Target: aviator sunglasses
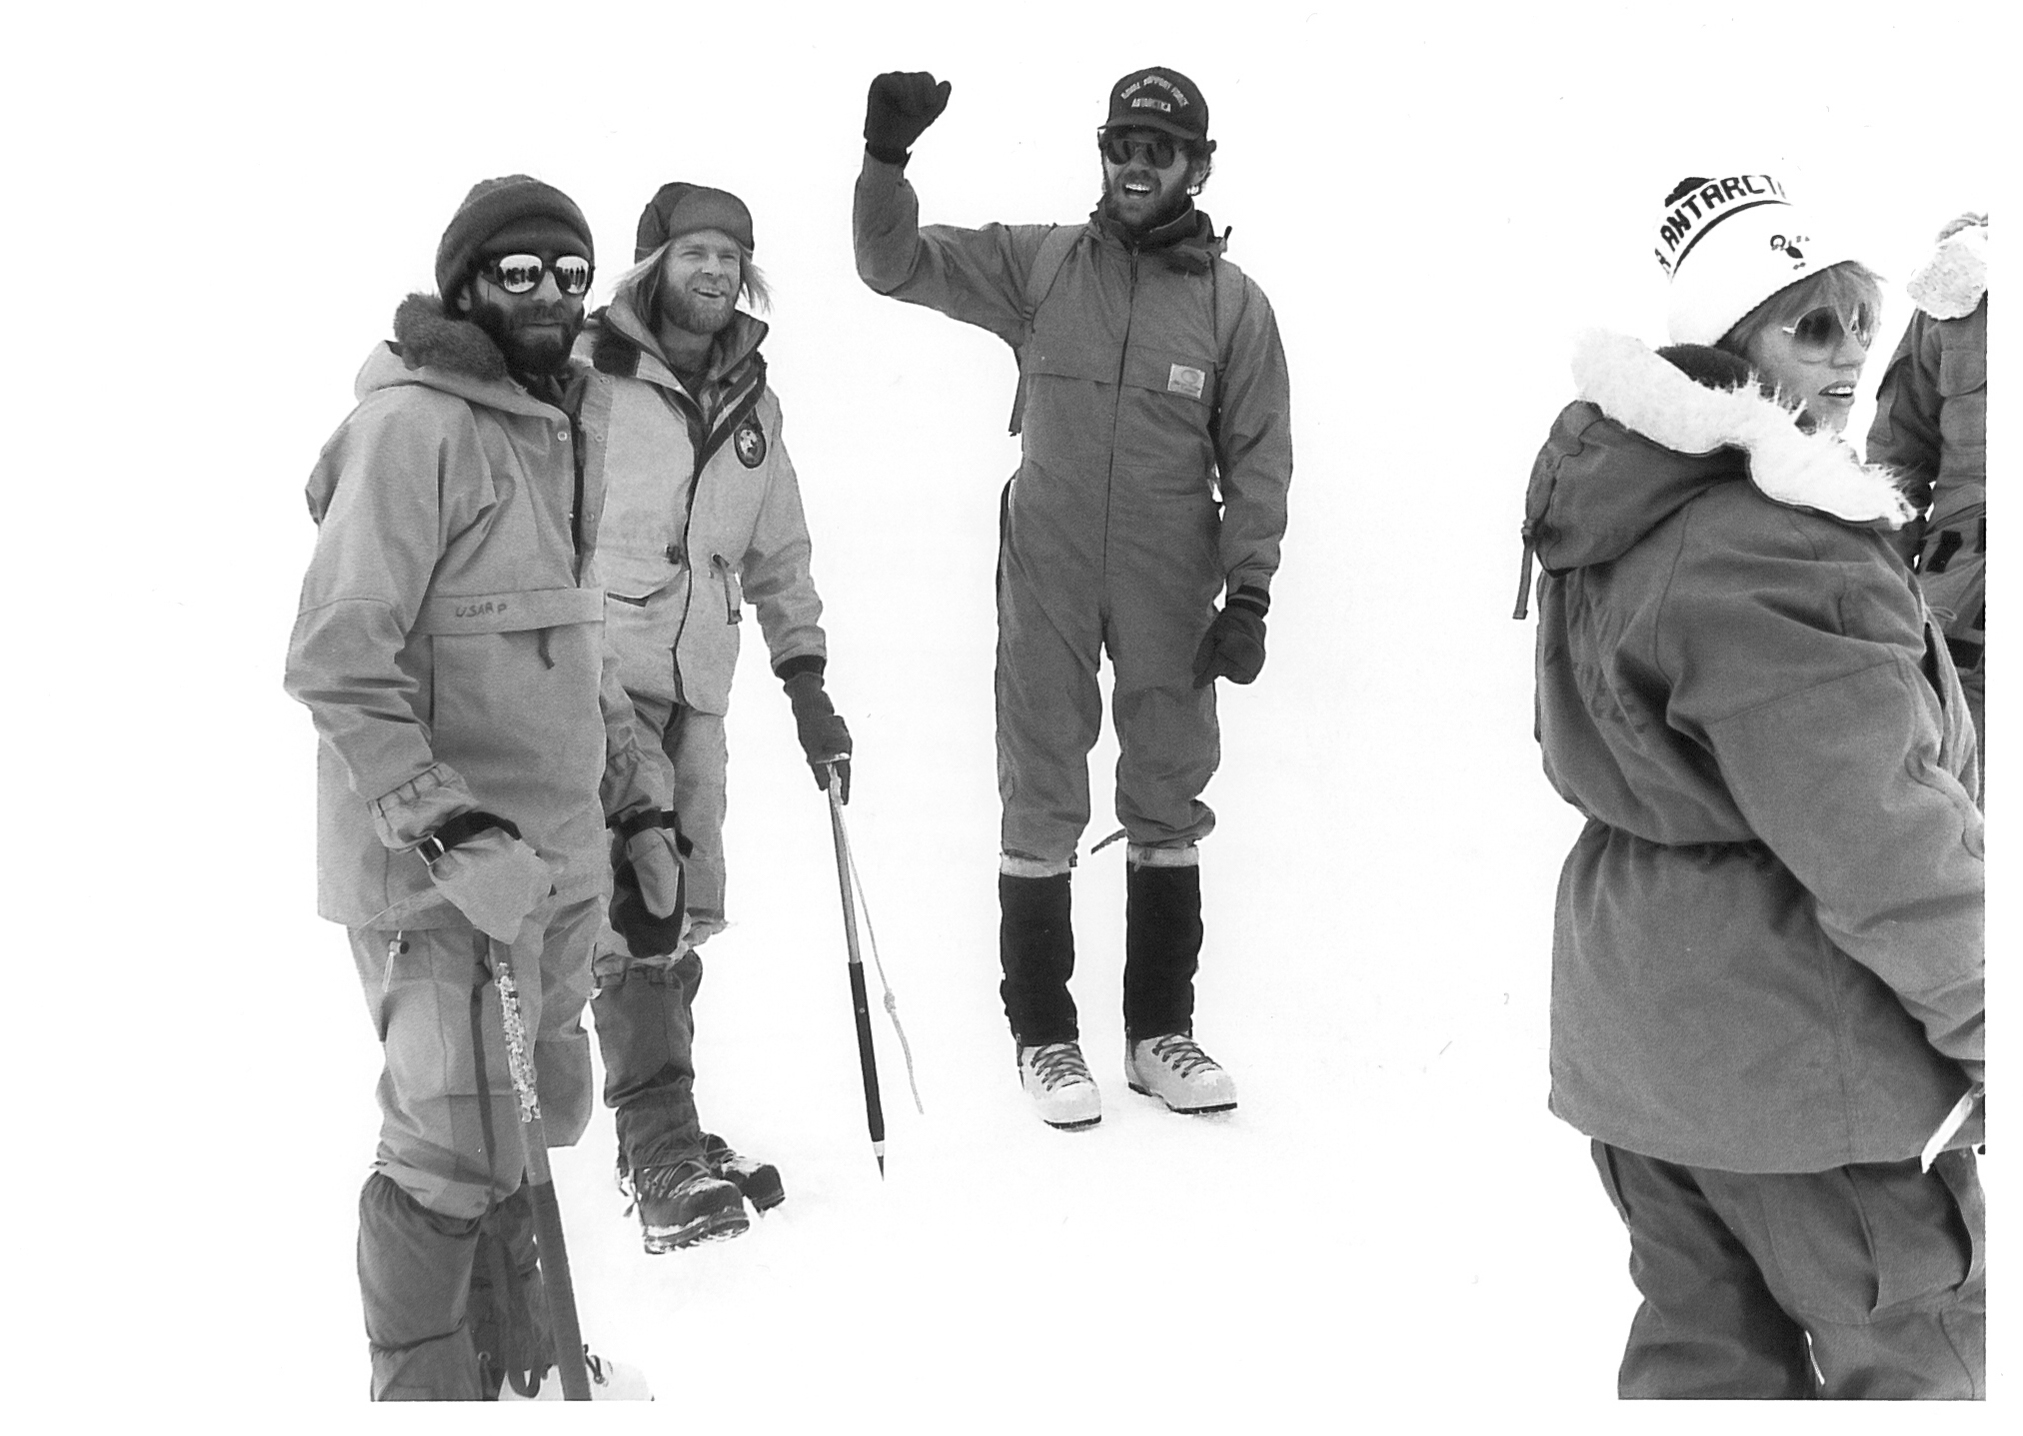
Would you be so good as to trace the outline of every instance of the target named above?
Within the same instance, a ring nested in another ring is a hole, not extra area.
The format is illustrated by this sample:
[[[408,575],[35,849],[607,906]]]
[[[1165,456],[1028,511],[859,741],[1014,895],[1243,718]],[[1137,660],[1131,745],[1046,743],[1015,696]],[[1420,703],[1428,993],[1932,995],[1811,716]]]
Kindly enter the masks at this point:
[[[1155,169],[1164,169],[1172,163],[1178,151],[1176,141],[1168,136],[1156,134],[1148,137],[1144,135],[1107,129],[1099,131],[1099,145],[1104,155],[1111,163],[1121,165],[1129,163],[1134,152],[1142,151],[1148,163]]]
[[[1864,303],[1857,306],[1851,318],[1846,319],[1832,306],[1822,306],[1807,312],[1792,323],[1781,326],[1781,331],[1792,337],[1794,354],[1805,362],[1823,362],[1838,350],[1843,332],[1851,337],[1865,353],[1870,346],[1875,332],[1875,316],[1870,306]]]
[[[530,293],[538,287],[545,275],[552,272],[561,293],[572,298],[587,294],[592,282],[593,266],[588,259],[578,255],[563,255],[551,260],[532,254],[512,254],[484,260],[479,271],[485,278],[508,294],[519,295]]]

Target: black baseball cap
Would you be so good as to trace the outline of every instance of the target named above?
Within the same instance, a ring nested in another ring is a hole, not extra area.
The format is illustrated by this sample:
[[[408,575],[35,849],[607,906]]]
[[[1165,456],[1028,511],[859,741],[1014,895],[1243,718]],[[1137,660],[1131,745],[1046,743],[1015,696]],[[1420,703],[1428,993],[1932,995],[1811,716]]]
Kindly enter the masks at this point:
[[[1201,141],[1208,136],[1209,108],[1192,80],[1170,68],[1157,66],[1131,72],[1118,81],[1111,91],[1107,128],[1143,127],[1159,130],[1183,139]]]

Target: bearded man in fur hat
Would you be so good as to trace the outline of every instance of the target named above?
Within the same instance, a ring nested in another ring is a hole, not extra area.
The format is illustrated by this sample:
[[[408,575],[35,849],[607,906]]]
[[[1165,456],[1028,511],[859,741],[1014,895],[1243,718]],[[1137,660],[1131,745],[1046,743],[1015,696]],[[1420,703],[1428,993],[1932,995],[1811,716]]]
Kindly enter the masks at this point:
[[[591,233],[575,203],[553,187],[520,174],[477,184],[452,218],[435,256],[438,296],[410,295],[357,378],[358,405],[326,445],[307,485],[318,534],[288,655],[287,690],[310,708],[319,736],[319,912],[349,929],[355,962],[384,1052],[381,1143],[360,1200],[359,1263],[375,1399],[493,1399],[508,1377],[526,1395],[552,1362],[497,975],[510,969],[533,1046],[539,1098],[550,1143],[574,1143],[592,1107],[588,1039],[580,1023],[608,886],[606,822],[618,828],[621,860],[648,913],[680,922],[681,866],[664,812],[671,782],[658,748],[641,744],[605,643],[603,594],[591,560],[602,500],[598,455],[583,441],[585,383],[569,359],[593,272]]]

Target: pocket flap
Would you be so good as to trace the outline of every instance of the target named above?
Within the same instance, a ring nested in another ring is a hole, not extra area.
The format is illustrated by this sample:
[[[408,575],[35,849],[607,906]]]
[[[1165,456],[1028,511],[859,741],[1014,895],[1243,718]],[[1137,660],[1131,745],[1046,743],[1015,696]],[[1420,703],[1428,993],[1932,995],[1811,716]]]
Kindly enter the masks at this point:
[[[599,622],[604,618],[602,589],[573,587],[479,595],[433,595],[424,601],[413,631],[431,635],[499,633]]]

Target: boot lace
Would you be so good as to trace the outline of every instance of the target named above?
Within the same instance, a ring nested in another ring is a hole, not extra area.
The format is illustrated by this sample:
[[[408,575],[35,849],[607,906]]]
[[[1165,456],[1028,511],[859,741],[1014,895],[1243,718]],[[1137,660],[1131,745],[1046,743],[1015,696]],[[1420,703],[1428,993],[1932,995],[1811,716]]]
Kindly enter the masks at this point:
[[[1032,1057],[1032,1068],[1046,1090],[1052,1091],[1060,1087],[1080,1083],[1093,1083],[1093,1079],[1078,1045],[1073,1043],[1057,1043],[1043,1046]]]
[[[1201,1049],[1190,1036],[1183,1034],[1169,1034],[1153,1040],[1151,1048],[1152,1056],[1183,1079],[1189,1078],[1197,1073],[1221,1070],[1218,1064]]]

